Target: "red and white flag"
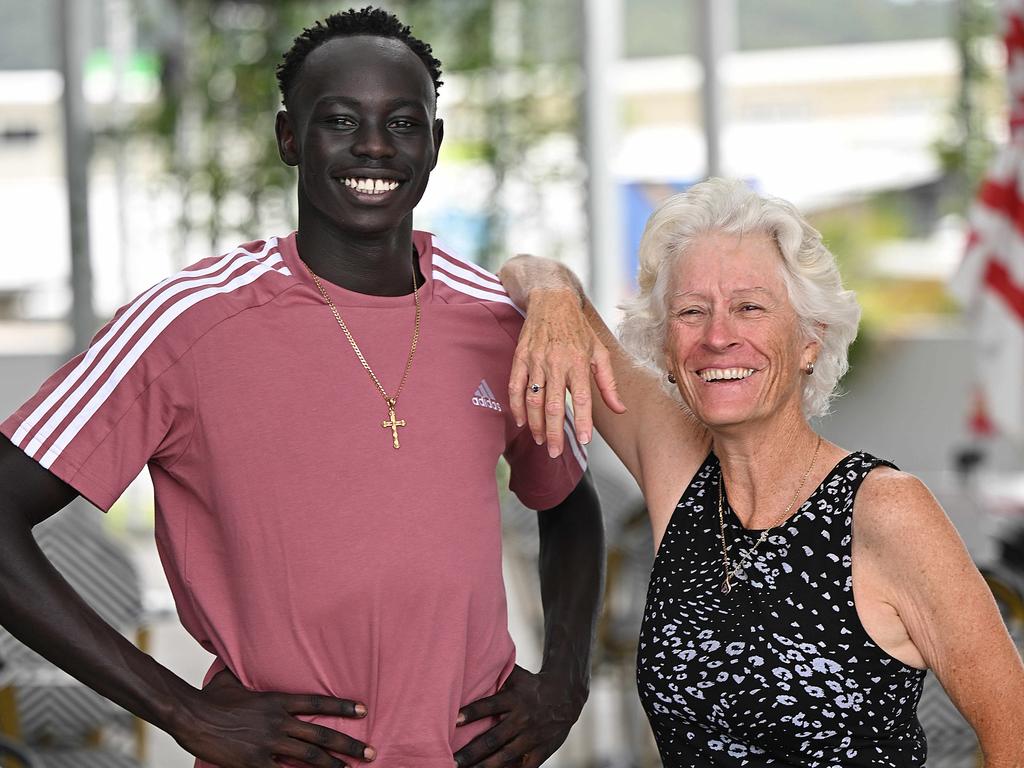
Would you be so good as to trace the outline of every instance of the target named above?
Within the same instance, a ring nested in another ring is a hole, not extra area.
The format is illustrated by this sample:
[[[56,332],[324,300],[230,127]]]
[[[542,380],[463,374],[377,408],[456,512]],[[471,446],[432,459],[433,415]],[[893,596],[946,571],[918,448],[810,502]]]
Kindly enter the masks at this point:
[[[980,188],[969,215],[970,230],[964,259],[950,286],[952,292],[964,306],[976,344],[975,354],[980,403],[976,403],[972,423],[978,420],[977,408],[1000,433],[1019,440],[1024,439],[1024,0],[1004,0],[1001,4],[1008,58],[1007,79],[1010,101],[1011,141],[999,151]]]

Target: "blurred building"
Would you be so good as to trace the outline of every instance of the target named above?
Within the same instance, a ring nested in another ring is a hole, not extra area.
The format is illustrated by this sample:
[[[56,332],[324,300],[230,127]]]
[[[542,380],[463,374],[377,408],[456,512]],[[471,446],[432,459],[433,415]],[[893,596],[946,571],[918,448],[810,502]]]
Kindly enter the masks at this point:
[[[952,39],[933,39],[731,53],[721,64],[725,119],[722,152],[725,175],[748,178],[767,192],[784,197],[805,210],[826,207],[858,195],[934,181],[942,172],[934,146],[950,132],[951,108],[960,84],[960,61]],[[624,139],[617,169],[624,178],[653,182],[680,182],[701,178],[704,168],[700,94],[703,78],[696,58],[679,56],[627,60],[621,65],[615,85],[622,97]],[[993,138],[1005,137],[1004,98],[999,79],[993,79],[986,97]],[[984,48],[989,66],[998,71],[1002,64],[1001,44],[993,40]]]
[[[947,39],[925,40],[732,53],[723,64],[727,119],[722,140],[724,170],[810,210],[833,206],[860,195],[936,182],[942,173],[934,146],[950,129],[950,108],[959,87],[959,64],[953,43]],[[31,260],[12,260],[0,275],[0,312],[31,317],[60,317],[66,309],[67,246],[59,104],[62,83],[54,70],[0,70],[0,203],[19,226],[8,228],[10,251],[34,254]],[[86,89],[100,135],[93,168],[92,217],[98,308],[104,313],[172,268],[168,242],[160,240],[160,226],[173,226],[172,205],[161,206],[154,161],[137,147],[128,162],[117,169],[105,119],[118,98],[129,111],[156,98],[157,74],[136,58],[116,94],[110,56],[95,56],[87,74]],[[668,191],[700,179],[705,164],[700,109],[701,72],[694,56],[624,59],[617,66],[612,86],[619,95],[622,115],[621,142],[612,166],[626,194],[629,234],[623,257],[632,260],[640,228],[654,202]],[[440,226],[452,220],[454,210],[474,209],[461,187],[475,173],[485,182],[487,174],[456,160],[439,168],[423,214]],[[519,188],[516,194],[549,195],[554,219],[579,220],[578,201],[562,183],[557,191]],[[447,105],[453,142],[473,134],[469,112],[456,101]],[[994,80],[987,98],[993,136],[999,139],[1004,123],[999,80]],[[533,162],[571,164],[575,147],[558,136],[549,145],[549,156]],[[572,94],[546,94],[552,109],[572,109]],[[998,69],[1001,53],[995,44],[987,47],[992,66]],[[452,75],[451,96],[458,100],[460,77]],[[137,253],[140,245],[147,258],[125,259],[126,249]],[[519,249],[538,245],[525,234]]]

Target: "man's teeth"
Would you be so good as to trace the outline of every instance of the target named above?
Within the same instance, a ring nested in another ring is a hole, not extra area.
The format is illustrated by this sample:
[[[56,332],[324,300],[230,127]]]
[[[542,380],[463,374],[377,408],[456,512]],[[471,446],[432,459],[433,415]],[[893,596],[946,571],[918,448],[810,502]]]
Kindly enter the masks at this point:
[[[399,185],[399,181],[388,179],[350,178],[346,178],[342,180],[346,187],[353,189],[359,192],[371,194],[381,194],[396,189]]]
[[[754,369],[746,368],[738,368],[718,369],[706,368],[697,373],[703,380],[707,382],[719,380],[728,380],[743,379],[754,373]]]

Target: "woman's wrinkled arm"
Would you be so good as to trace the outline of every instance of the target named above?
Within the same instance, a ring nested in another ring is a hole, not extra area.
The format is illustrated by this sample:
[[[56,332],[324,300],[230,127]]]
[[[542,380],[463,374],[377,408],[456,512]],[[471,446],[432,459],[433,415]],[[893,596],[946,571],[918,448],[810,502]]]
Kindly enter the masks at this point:
[[[914,649],[940,681],[953,702],[975,730],[985,758],[985,768],[1019,768],[1024,765],[1024,665],[1000,615],[992,595],[949,519],[924,484],[913,475],[886,469],[869,474],[856,500],[854,537],[858,553],[865,555],[862,572],[876,575],[886,602],[891,604],[905,628]],[[858,566],[855,553],[855,581]]]

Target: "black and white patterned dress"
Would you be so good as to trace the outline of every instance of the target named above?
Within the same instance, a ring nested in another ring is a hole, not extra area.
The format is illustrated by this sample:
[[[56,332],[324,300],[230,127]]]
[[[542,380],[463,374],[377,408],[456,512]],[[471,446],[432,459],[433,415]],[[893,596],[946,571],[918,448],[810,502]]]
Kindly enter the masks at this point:
[[[925,673],[893,658],[871,641],[854,608],[851,569],[852,508],[856,491],[868,472],[885,462],[860,451],[844,458],[792,517],[765,540],[733,582],[732,592],[722,594],[723,569],[718,511],[719,462],[711,453],[684,493],[672,517],[654,563],[639,643],[637,682],[665,766],[804,766],[808,768],[872,767],[915,768],[925,765],[926,743],[916,712]],[[726,504],[725,524],[733,564],[755,543],[761,532],[745,530]]]

